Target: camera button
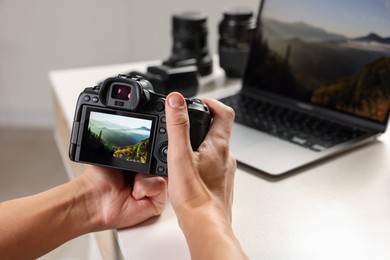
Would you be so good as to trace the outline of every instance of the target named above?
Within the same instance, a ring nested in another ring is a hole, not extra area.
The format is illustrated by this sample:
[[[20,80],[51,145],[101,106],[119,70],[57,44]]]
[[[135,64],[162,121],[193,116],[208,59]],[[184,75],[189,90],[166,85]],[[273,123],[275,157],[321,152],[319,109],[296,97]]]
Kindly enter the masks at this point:
[[[164,173],[165,172],[165,168],[162,166],[158,166],[157,168],[157,172],[160,173]]]
[[[166,129],[164,127],[160,127],[159,130],[160,135],[161,134],[165,134],[166,133]]]
[[[87,95],[84,97],[84,101],[89,102],[91,98],[89,97],[91,96]]]
[[[162,116],[160,120],[162,124],[163,122],[165,125],[166,121],[166,117],[164,116],[163,118]]]
[[[158,102],[154,105],[154,109],[158,112],[160,112],[164,111],[165,107],[164,103],[160,102]]]
[[[196,98],[192,98],[188,101],[191,101],[191,104],[196,103],[203,104],[203,103],[200,99]]]
[[[97,97],[93,97],[92,100],[95,104],[96,103],[99,101],[99,98]]]
[[[157,155],[160,161],[165,163],[167,162],[168,146],[168,142],[166,141],[164,142],[163,142],[159,145],[158,150],[158,151]]]

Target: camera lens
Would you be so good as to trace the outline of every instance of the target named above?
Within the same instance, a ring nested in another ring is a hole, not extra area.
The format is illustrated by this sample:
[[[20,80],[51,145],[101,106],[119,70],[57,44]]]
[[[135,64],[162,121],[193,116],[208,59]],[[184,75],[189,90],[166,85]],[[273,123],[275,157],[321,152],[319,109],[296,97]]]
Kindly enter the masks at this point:
[[[250,49],[250,45],[252,37],[256,24],[252,11],[248,8],[244,7],[233,7],[235,8],[226,9],[223,14],[224,16],[219,25],[219,32],[220,36],[219,43],[220,66],[225,70],[227,76],[232,77],[241,77],[244,71],[246,64],[248,54]]]
[[[112,98],[126,101],[130,99],[131,89],[129,86],[114,84],[112,88],[111,96]]]
[[[212,60],[209,54],[207,43],[207,16],[201,12],[191,11],[193,12],[185,12],[173,15],[172,20],[172,32],[173,40],[172,55],[164,64],[169,66],[178,67],[192,65],[197,65],[200,76],[207,75],[212,72]]]

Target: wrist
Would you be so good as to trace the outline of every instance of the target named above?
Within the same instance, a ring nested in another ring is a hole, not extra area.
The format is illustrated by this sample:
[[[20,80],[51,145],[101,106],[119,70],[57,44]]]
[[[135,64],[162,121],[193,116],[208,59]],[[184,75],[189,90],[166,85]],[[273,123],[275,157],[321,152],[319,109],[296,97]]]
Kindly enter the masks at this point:
[[[180,209],[176,209],[175,212],[178,219],[179,226],[183,229],[183,232],[187,231],[195,230],[201,225],[208,225],[213,226],[217,224],[221,226],[231,226],[230,218],[228,214],[224,210],[222,206],[219,206],[212,202],[208,202],[198,206],[190,205],[183,205]]]
[[[203,236],[208,234],[211,235],[216,232],[225,232],[231,230],[231,225],[229,217],[220,210],[219,210],[214,207],[209,207],[203,206],[198,208],[193,208],[187,211],[182,211],[181,215],[178,216],[178,221],[179,225],[186,237],[194,238],[196,236]]]
[[[75,205],[77,205],[75,208],[75,214],[84,219],[83,223],[85,223],[86,232],[92,232],[101,230],[106,229],[102,215],[99,209],[100,208],[99,203],[101,197],[97,191],[97,187],[94,186],[92,182],[88,179],[86,175],[82,175],[74,180],[77,186],[77,190],[75,198]]]
[[[235,236],[231,226],[230,217],[223,211],[214,206],[207,207],[193,208],[187,212],[183,210],[178,218],[179,224],[185,236],[190,249],[192,259],[246,259],[245,255],[242,250],[239,242]]]

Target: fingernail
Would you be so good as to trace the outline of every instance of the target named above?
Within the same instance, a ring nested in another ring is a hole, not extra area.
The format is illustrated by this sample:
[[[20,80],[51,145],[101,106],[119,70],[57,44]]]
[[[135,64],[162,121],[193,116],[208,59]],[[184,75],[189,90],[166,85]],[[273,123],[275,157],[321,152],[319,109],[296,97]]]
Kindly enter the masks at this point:
[[[168,102],[170,107],[173,108],[179,108],[184,106],[184,101],[183,97],[179,94],[175,93],[173,93],[168,96]]]

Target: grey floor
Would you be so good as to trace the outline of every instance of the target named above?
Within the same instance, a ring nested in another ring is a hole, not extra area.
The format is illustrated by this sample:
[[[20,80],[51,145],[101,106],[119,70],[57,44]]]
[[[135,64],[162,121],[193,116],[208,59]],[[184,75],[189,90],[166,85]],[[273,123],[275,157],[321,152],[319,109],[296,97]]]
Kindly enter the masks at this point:
[[[33,129],[11,128],[0,128],[0,201],[17,198],[37,193],[61,184],[69,180],[67,175],[56,146],[55,140],[51,129]],[[50,253],[40,258],[41,260],[64,259],[87,259],[88,251],[89,236],[86,235],[69,242]]]

